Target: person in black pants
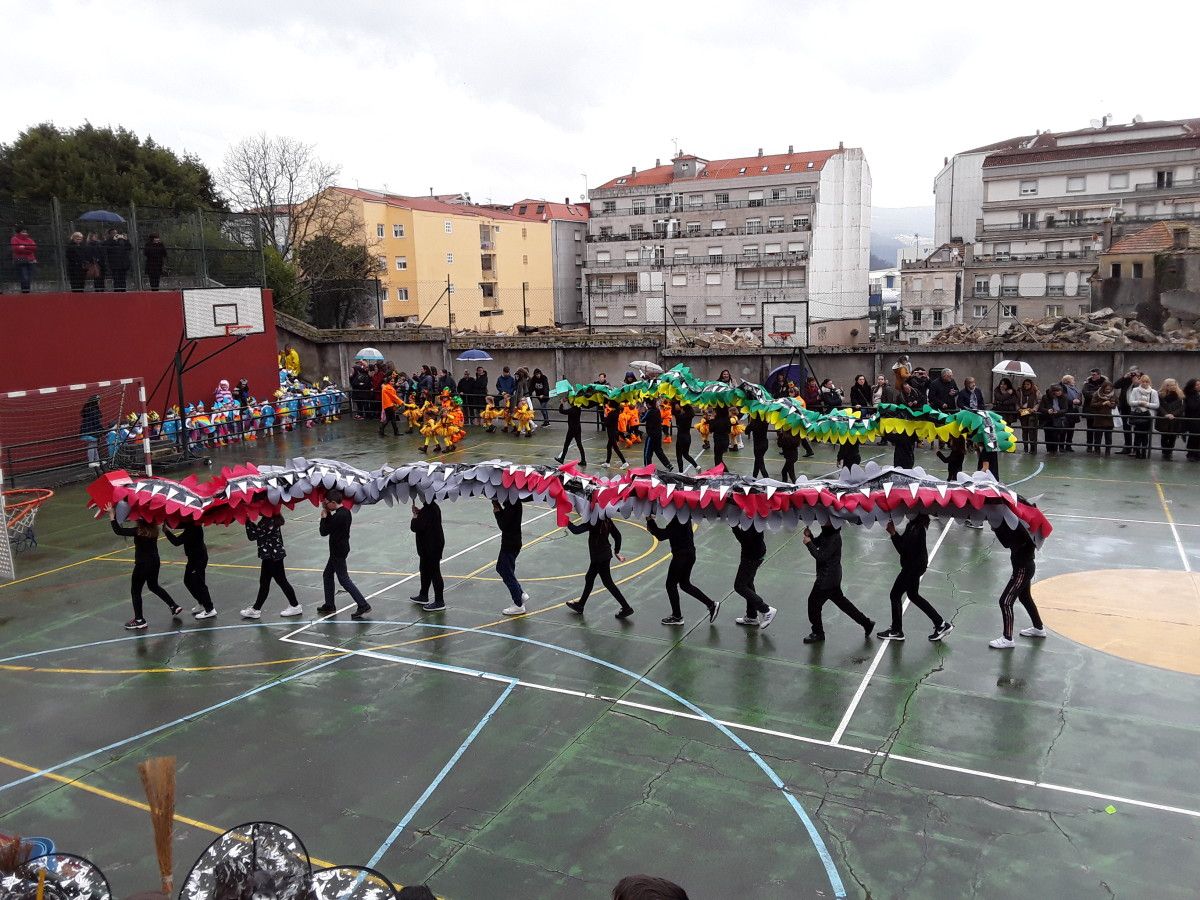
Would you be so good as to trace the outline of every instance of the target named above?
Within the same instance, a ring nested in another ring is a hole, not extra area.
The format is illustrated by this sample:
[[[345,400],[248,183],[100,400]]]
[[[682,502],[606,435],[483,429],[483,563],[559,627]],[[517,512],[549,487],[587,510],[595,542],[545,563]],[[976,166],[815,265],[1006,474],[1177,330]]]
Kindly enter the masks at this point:
[[[258,594],[254,606],[241,610],[241,617],[249,619],[261,618],[261,611],[269,592],[272,580],[279,585],[289,603],[279,614],[284,617],[299,616],[303,611],[297,600],[295,592],[287,578],[284,563],[286,556],[281,530],[284,523],[283,516],[278,513],[272,516],[264,516],[257,522],[246,522],[246,537],[256,542],[258,556],[261,562]]]
[[[528,597],[516,576],[516,561],[523,545],[522,528],[523,503],[519,501],[501,503],[493,499],[492,506],[495,519],[501,535],[501,542],[495,569],[510,592],[512,605],[504,609],[503,614],[511,616],[522,615],[526,612],[524,604]],[[578,424],[578,411],[575,419]]]
[[[715,622],[721,605],[719,601],[715,602],[691,582],[690,576],[696,561],[696,552],[692,525],[675,518],[668,519],[666,526],[659,526],[654,517],[647,518],[647,530],[656,540],[670,542],[671,559],[666,576],[666,589],[672,613],[660,621],[665,625],[680,626],[684,624],[679,599],[680,588],[706,606],[710,623]]]
[[[751,437],[754,462],[752,477],[770,478],[769,473],[765,465],[765,456],[769,447],[769,425],[764,417],[751,415],[746,428]]]
[[[927,532],[931,518],[925,514],[919,514],[910,520],[902,534],[898,532],[893,522],[889,521],[886,528],[893,544],[900,555],[901,569],[895,580],[890,592],[891,624],[889,628],[876,634],[879,639],[901,641],[905,639],[902,624],[902,599],[906,593],[914,605],[929,617],[935,627],[928,637],[929,641],[939,641],[953,629],[953,625],[943,619],[934,607],[919,594],[920,580],[928,567]]]
[[[332,489],[327,492],[323,501],[319,527],[320,535],[329,539],[329,558],[323,572],[324,602],[316,611],[323,615],[334,614],[337,610],[334,600],[334,577],[356,603],[356,609],[350,618],[361,621],[371,610],[371,606],[349,576],[347,562],[350,549],[351,511],[343,505],[344,495],[340,490]]]
[[[644,444],[644,465],[650,465],[653,457],[657,457],[668,472],[674,470],[662,449],[663,435],[662,416],[658,404],[654,398],[649,398],[643,402],[642,422],[645,427],[646,433]]]
[[[594,524],[569,522],[567,526],[571,534],[588,534],[589,567],[585,575],[584,589],[578,600],[565,602],[565,606],[577,614],[582,614],[597,576],[621,606],[615,618],[624,619],[633,614],[634,610],[628,603],[612,578],[611,561],[614,555],[618,561],[625,561],[620,552],[622,541],[621,535],[615,524],[609,519],[601,518]],[[613,541],[611,547],[609,541],[610,535]]]
[[[582,411],[581,407],[564,400],[560,404],[560,412],[566,417],[567,429],[561,454],[555,458],[560,465],[564,463],[571,441],[574,440],[579,451],[580,457],[580,464],[586,466],[586,453],[582,444],[581,417]]]
[[[161,563],[157,545],[159,527],[154,523],[136,522],[131,526],[122,526],[117,523],[115,510],[110,504],[107,508],[113,532],[119,536],[134,538],[135,551],[134,566],[131,576],[131,597],[134,616],[124,626],[126,630],[145,630],[148,626],[143,614],[142,588],[147,587],[167,605],[173,618],[178,619],[184,611],[159,584],[158,579]]]
[[[729,449],[732,422],[725,407],[713,407],[708,412],[707,416],[709,423],[714,460],[714,464],[722,464],[724,455]]]
[[[690,455],[690,449],[692,441],[692,425],[695,415],[695,409],[689,404],[682,404],[675,400],[672,404],[672,418],[676,425],[675,446],[675,454],[679,471],[683,472],[685,460],[698,471],[699,467],[697,460]]]
[[[893,467],[910,469],[915,466],[915,447],[917,439],[915,435],[902,433],[895,433],[887,436],[888,442],[894,446],[893,461]]]
[[[842,573],[841,561],[842,541],[840,530],[830,524],[822,525],[820,534],[815,537],[807,526],[803,532],[804,544],[816,561],[816,577],[808,599],[808,611],[812,632],[802,640],[806,644],[823,642],[825,638],[821,612],[825,603],[830,600],[844,613],[862,627],[866,638],[870,639],[875,622],[858,609],[844,594],[841,587]]]
[[[848,469],[856,465],[861,465],[861,451],[858,442],[848,441],[839,445],[836,456],[836,464],[841,468]]]
[[[1022,526],[1012,527],[1002,523],[994,529],[996,537],[1005,548],[1009,549],[1012,575],[1001,594],[999,601],[1002,617],[1002,636],[989,642],[990,647],[996,649],[1011,649],[1016,645],[1013,639],[1014,617],[1014,603],[1019,601],[1032,619],[1032,627],[1021,629],[1020,634],[1026,637],[1045,638],[1047,633],[1031,593],[1030,587],[1036,571],[1035,560],[1036,547],[1028,532]]]
[[[602,465],[606,468],[610,465],[614,450],[620,460],[622,468],[627,468],[628,464],[618,444],[619,433],[618,428],[620,413],[619,407],[612,403],[605,405],[604,414],[604,422],[606,434],[606,459]]]
[[[962,470],[967,450],[965,436],[950,437],[945,446],[946,452],[936,451],[937,458],[947,464],[948,469],[947,481],[955,482]]]
[[[444,593],[444,581],[440,569],[440,563],[445,544],[445,539],[440,508],[436,502],[430,501],[420,508],[414,500],[410,530],[414,533],[419,562],[420,586],[418,594],[409,598],[414,602],[421,604],[427,611],[445,610]],[[433,589],[433,600],[428,599],[431,585]]]
[[[206,568],[209,561],[203,526],[191,519],[186,519],[177,535],[163,525],[163,534],[173,546],[183,546],[186,562],[183,578],[183,584],[199,605],[190,610],[194,617],[199,620],[215,617],[216,613],[206,581]]]
[[[799,453],[800,439],[797,434],[787,430],[781,430],[778,434],[780,447],[784,457],[784,465],[781,472],[780,480],[791,483],[795,483],[797,477],[795,468]]]
[[[740,560],[734,583],[734,591],[746,600],[746,614],[742,617],[736,617],[735,622],[740,625],[765,628],[771,624],[777,612],[775,608],[769,606],[757,592],[754,583],[755,576],[765,559],[766,553],[765,534],[752,526],[743,528],[735,526],[731,529],[740,546]]]

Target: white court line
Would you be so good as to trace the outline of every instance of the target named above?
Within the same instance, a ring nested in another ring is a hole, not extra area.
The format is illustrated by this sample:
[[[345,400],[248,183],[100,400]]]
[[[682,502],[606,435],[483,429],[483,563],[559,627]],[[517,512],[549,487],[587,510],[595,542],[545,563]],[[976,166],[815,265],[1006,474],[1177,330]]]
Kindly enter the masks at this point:
[[[1200,811],[1085,789],[1077,788],[912,757],[879,750],[874,750],[768,728],[713,718],[717,723],[731,729],[774,737],[796,742],[873,757],[884,761],[903,763],[919,767],[954,773],[1000,782],[1118,803],[1200,819]],[[505,684],[511,680],[502,676],[425,660],[366,650],[351,650],[310,641],[291,640],[289,643],[382,661],[462,675]],[[535,690],[602,702],[692,721],[707,722],[705,718],[695,714],[574,689],[570,689],[517,679],[517,686]]]
[[[832,738],[832,745],[838,745],[853,715],[865,692],[867,687],[891,641],[882,641],[867,671],[857,689]],[[929,564],[933,561],[954,524],[954,519],[948,519],[932,551],[929,555]],[[902,606],[902,614],[911,605],[907,596]]]
[[[1188,557],[1176,526],[1176,524],[1163,488],[1161,484],[1156,481],[1155,485],[1165,516],[1170,527],[1185,571],[1190,573],[1192,570]]]
[[[1142,520],[1112,517],[1078,515],[1059,512],[1046,509],[1042,510],[1048,517],[1110,522],[1126,524],[1139,524],[1165,526],[1169,526],[1173,524],[1178,527],[1200,527],[1200,523],[1173,523],[1166,521]]]
[[[279,639],[286,642],[300,643],[288,640],[314,625],[332,618],[357,606],[352,603],[316,619],[312,620]],[[501,536],[499,531],[462,550],[442,559],[443,563],[453,560]],[[399,580],[365,596],[368,601],[419,576],[419,572],[404,577]],[[531,524],[557,511],[554,507],[528,520]]]

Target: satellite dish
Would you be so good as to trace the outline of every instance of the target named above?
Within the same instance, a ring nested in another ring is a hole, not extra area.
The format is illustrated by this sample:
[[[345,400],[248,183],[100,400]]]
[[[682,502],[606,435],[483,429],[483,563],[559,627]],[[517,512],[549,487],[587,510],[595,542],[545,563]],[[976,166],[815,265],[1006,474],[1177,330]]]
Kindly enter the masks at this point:
[[[1139,124],[1143,123],[1144,119],[1141,114],[1135,114],[1132,120],[1133,124]]]

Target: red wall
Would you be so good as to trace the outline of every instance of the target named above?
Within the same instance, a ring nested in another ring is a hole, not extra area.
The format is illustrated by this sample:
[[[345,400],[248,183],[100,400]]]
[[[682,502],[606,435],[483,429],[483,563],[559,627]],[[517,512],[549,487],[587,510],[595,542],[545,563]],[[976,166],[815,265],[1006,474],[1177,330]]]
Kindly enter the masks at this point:
[[[149,395],[172,362],[183,328],[182,295],[176,291],[0,295],[0,392],[130,377],[143,377]],[[194,362],[224,346],[233,345],[187,374],[184,383],[186,401],[211,403],[217,383],[224,378],[233,385],[245,376],[255,397],[274,393],[278,386],[275,322],[270,291],[263,291],[265,332],[238,340],[218,338],[200,340],[192,356]],[[148,401],[148,409],[163,410],[177,401],[174,387],[168,394],[169,374]]]

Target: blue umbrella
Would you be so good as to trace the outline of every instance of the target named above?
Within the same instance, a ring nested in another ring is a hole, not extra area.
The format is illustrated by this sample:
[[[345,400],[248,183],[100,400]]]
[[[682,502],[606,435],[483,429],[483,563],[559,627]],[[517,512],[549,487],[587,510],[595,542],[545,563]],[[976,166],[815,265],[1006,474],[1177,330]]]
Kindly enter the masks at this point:
[[[92,222],[110,224],[125,224],[125,219],[119,215],[113,212],[105,210],[93,210],[82,214],[78,217],[77,221],[86,222]]]
[[[468,349],[457,357],[457,361],[492,361],[493,358],[483,350],[473,349]]]

